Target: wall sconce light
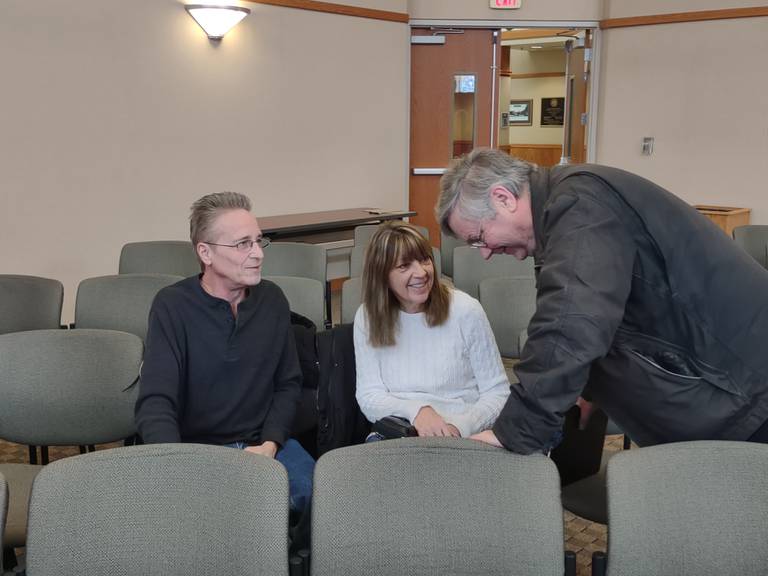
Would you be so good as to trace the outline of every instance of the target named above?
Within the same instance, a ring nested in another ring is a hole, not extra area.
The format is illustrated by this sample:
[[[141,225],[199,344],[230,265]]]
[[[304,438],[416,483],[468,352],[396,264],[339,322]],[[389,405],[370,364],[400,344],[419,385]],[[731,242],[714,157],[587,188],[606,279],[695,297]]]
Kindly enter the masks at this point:
[[[200,26],[211,40],[220,40],[225,34],[250,13],[250,9],[238,6],[231,5],[215,5],[189,4],[184,7],[190,15]]]

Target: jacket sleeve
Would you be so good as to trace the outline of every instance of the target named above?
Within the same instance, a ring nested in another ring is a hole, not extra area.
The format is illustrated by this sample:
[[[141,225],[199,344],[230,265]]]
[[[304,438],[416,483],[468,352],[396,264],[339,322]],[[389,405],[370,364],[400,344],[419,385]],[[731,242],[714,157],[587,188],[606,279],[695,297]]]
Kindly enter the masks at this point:
[[[424,402],[399,398],[390,393],[381,377],[381,372],[378,358],[374,348],[370,345],[364,307],[362,305],[357,311],[354,322],[354,341],[356,372],[356,398],[361,411],[371,423],[390,415],[399,416],[413,422],[420,409],[424,406]]]
[[[463,339],[468,352],[479,396],[469,409],[462,413],[442,415],[447,422],[456,426],[463,438],[488,428],[495,422],[510,392],[509,383],[491,327],[485,312],[479,302],[469,297],[469,306],[460,323]]]
[[[285,312],[284,316],[286,325],[284,342],[274,378],[274,388],[271,405],[265,419],[260,438],[262,442],[267,441],[272,441],[282,446],[290,437],[297,406],[300,398],[302,382],[302,377],[294,335],[290,326],[289,311],[287,302],[283,296]]]
[[[144,443],[169,443],[180,442],[179,420],[182,355],[168,306],[160,293],[155,299],[150,310],[144,357],[140,373],[139,392],[135,408],[136,427]]]
[[[511,394],[493,428],[495,435],[508,450],[523,454],[550,450],[556,443],[562,426],[564,414],[575,402],[587,383],[592,362],[607,353],[623,316],[631,285],[636,248],[631,229],[622,220],[615,193],[599,180],[586,176],[568,178],[558,185],[569,189],[555,195],[546,209],[543,221],[545,242],[542,265],[537,281],[537,309],[530,323],[521,363],[514,369],[521,383],[511,386]]]

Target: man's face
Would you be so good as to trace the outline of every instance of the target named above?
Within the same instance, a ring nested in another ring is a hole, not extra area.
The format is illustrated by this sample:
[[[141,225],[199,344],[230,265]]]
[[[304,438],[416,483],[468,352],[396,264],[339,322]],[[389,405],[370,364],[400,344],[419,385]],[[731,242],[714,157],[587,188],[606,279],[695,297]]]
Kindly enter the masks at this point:
[[[264,256],[263,250],[257,243],[253,243],[247,250],[238,250],[237,244],[244,241],[252,241],[261,238],[262,234],[255,217],[243,208],[223,211],[216,219],[209,233],[210,237],[205,239],[210,243],[202,242],[201,258],[206,265],[206,275],[230,289],[237,289],[258,284],[261,280],[261,267]],[[229,245],[233,246],[215,245],[211,243]]]
[[[452,231],[461,239],[471,245],[476,244],[484,259],[488,259],[495,254],[505,254],[512,255],[520,260],[532,255],[535,248],[535,243],[530,202],[530,194],[526,191],[518,198],[503,186],[497,186],[491,192],[491,203],[496,211],[496,218],[477,221],[464,218],[455,209],[449,216],[448,223]]]

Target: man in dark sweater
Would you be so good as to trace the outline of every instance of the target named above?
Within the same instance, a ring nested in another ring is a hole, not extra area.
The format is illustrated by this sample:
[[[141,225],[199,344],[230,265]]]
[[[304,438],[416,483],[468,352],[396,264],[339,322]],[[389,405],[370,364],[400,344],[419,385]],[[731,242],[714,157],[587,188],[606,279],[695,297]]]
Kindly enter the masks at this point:
[[[768,441],[768,358],[764,344],[768,336],[768,272],[705,217],[666,190],[634,174],[603,166],[581,165],[540,168],[496,150],[476,150],[453,163],[442,179],[437,213],[443,229],[479,249],[484,258],[503,253],[521,259],[533,255],[537,269],[537,302],[520,363],[514,368],[519,379],[493,428],[478,434],[475,438],[524,454],[549,450],[557,441],[565,413],[581,395],[588,395],[639,445],[706,439]]]
[[[226,192],[205,196],[193,204],[190,219],[191,240],[204,272],[162,289],[155,298],[150,312],[145,354],[135,412],[138,432],[145,443],[190,442],[230,446],[277,459],[286,467],[290,484],[291,510],[300,518],[309,509],[314,462],[297,441],[289,437],[300,392],[302,378],[286,298],[275,284],[261,279],[262,249],[268,243],[251,212],[250,199],[240,194]]]

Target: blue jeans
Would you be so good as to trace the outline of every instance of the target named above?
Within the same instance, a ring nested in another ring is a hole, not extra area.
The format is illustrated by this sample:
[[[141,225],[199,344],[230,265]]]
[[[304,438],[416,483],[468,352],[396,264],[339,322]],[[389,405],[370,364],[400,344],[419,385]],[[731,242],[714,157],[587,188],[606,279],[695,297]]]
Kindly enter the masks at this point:
[[[299,442],[294,439],[289,439],[278,451],[275,457],[286,469],[288,475],[289,487],[290,510],[295,513],[302,514],[309,511],[311,503],[312,489],[315,461],[304,449]],[[228,447],[243,449],[249,445],[244,442],[227,443]]]

